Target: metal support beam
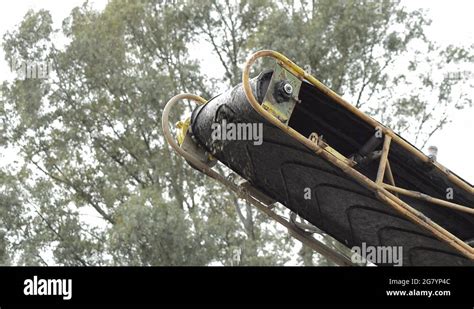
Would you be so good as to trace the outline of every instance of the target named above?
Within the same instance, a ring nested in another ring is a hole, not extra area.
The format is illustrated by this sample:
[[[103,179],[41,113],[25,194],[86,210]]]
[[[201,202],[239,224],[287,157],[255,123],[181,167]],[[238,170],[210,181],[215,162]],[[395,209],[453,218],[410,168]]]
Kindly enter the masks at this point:
[[[382,184],[384,179],[384,175],[386,168],[388,160],[388,155],[390,147],[391,138],[389,135],[385,135],[383,147],[379,165],[379,168],[377,174],[376,183],[380,185],[381,184]]]
[[[474,209],[461,205],[451,202],[436,198],[430,196],[417,191],[408,190],[391,185],[383,184],[386,189],[390,191],[395,192],[418,199],[426,201],[435,204],[453,209],[467,213],[474,214]]]

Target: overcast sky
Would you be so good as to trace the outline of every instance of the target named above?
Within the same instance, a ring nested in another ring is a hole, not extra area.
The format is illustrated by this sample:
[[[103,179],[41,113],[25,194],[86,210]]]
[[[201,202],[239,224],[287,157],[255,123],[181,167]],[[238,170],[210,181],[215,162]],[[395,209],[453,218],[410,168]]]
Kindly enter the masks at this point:
[[[425,8],[433,22],[427,31],[428,37],[443,45],[454,44],[474,44],[474,38],[474,1],[466,0],[437,0],[409,0],[401,2],[410,9]],[[474,107],[459,112],[455,112],[451,117],[452,122],[436,133],[427,145],[436,145],[439,149],[438,161],[471,183],[474,183],[474,166],[471,162],[474,155],[474,145],[473,138],[468,139],[474,132]],[[51,12],[56,27],[59,27],[63,19],[68,15],[72,8],[82,4],[83,0],[17,0],[13,1],[3,1],[0,5],[0,36],[20,22],[22,18],[29,9],[46,9]],[[204,61],[207,67],[205,74],[217,76],[221,73],[216,66],[215,55],[210,55],[202,51],[193,56]],[[11,77],[9,66],[4,60],[4,53],[0,50],[0,81]],[[93,6],[98,9],[104,8],[108,0],[92,0]],[[9,154],[3,154],[5,160]]]

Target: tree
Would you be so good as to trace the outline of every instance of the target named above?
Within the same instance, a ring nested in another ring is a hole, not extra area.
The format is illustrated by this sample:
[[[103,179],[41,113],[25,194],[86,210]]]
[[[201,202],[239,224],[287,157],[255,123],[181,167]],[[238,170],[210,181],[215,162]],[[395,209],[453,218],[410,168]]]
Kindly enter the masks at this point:
[[[239,223],[234,206],[235,197],[187,166],[182,159],[175,156],[164,142],[159,124],[164,103],[175,93],[182,91],[202,93],[208,97],[208,87],[199,75],[198,64],[188,58],[187,42],[192,41],[193,22],[187,18],[193,7],[183,4],[172,6],[160,1],[145,1],[135,2],[111,1],[103,12],[96,12],[86,4],[73,10],[60,29],[53,29],[50,15],[47,11],[29,12],[17,30],[7,34],[4,40],[6,61],[18,63],[52,63],[53,70],[47,79],[18,77],[12,82],[2,84],[2,119],[7,145],[19,149],[21,172],[12,172],[13,177],[19,180],[21,192],[19,199],[21,227],[15,230],[20,235],[15,239],[12,231],[6,238],[13,240],[8,249],[16,248],[13,259],[16,264],[44,264],[50,262],[66,265],[204,265],[215,262],[230,264],[236,248],[242,248],[241,264],[279,264],[287,261],[287,255],[265,249],[264,244],[274,239],[273,231],[256,226],[250,237]],[[53,35],[64,35],[67,41],[64,47],[56,45]],[[285,246],[286,242],[276,241],[275,245]]]

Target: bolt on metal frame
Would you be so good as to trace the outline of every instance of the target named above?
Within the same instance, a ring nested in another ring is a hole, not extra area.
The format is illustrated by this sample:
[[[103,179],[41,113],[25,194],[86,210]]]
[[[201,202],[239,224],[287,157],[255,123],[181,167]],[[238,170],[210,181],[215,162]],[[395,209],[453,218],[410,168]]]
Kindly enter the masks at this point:
[[[474,210],[465,206],[435,198],[422,193],[397,187],[393,178],[388,158],[391,142],[399,145],[423,162],[429,162],[441,171],[452,182],[469,193],[474,194],[474,188],[437,162],[430,161],[430,158],[396,134],[390,129],[384,126],[346,101],[311,75],[306,72],[285,56],[275,51],[269,50],[261,50],[251,55],[246,62],[242,73],[243,87],[247,99],[256,112],[272,124],[313,151],[320,156],[333,164],[362,185],[375,193],[377,197],[413,222],[429,231],[439,239],[470,259],[474,260],[474,248],[463,241],[399,198],[398,194],[404,195],[430,202],[442,206],[473,214]],[[249,74],[252,66],[256,60],[263,57],[275,58],[280,65],[302,80],[306,80],[328,96],[367,123],[380,130],[384,136],[384,142],[379,164],[376,181],[372,180],[355,169],[346,160],[341,160],[342,154],[334,155],[334,149],[327,150],[280,121],[262,107],[255,97],[251,88]],[[384,183],[385,171],[390,184]]]

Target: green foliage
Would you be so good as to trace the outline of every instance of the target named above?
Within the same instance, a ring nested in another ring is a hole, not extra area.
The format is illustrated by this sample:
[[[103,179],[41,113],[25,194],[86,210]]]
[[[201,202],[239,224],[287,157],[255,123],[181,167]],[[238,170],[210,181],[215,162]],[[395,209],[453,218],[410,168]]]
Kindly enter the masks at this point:
[[[250,206],[238,201],[233,194],[190,168],[167,147],[162,136],[160,120],[164,103],[174,94],[187,91],[211,98],[219,84],[233,85],[240,82],[241,64],[250,51],[264,48],[277,50],[287,55],[337,92],[397,130],[413,130],[422,142],[447,122],[449,110],[470,104],[469,97],[461,90],[468,76],[433,73],[446,72],[448,63],[452,73],[459,73],[459,65],[474,60],[468,49],[452,46],[443,50],[427,40],[423,31],[430,22],[421,11],[407,12],[395,1],[385,1],[380,5],[373,1],[237,1],[220,1],[184,2],[171,5],[163,1],[132,1],[114,0],[100,13],[85,4],[74,9],[59,29],[54,29],[51,16],[47,11],[28,12],[19,26],[4,37],[3,46],[7,62],[51,63],[53,70],[46,79],[19,78],[1,85],[0,106],[0,146],[19,152],[16,168],[3,168],[0,173],[0,264],[41,265],[50,263],[64,265],[206,265],[214,263],[228,265],[281,265],[289,260],[294,242],[280,229]],[[204,39],[209,45],[226,75],[217,81],[204,78],[200,73],[200,63],[190,58],[190,44],[201,44]],[[304,248],[300,251],[300,261],[308,265],[329,263]],[[441,110],[438,116],[433,114],[433,108]],[[179,113],[190,110],[184,106]],[[234,257],[240,251],[238,262]]]
[[[47,11],[29,12],[18,29],[6,35],[4,42],[7,61],[51,61],[54,70],[48,79],[18,79],[2,85],[2,121],[8,146],[19,149],[21,173],[11,171],[11,177],[19,182],[18,227],[2,230],[2,252],[14,251],[13,262],[17,264],[42,264],[50,262],[65,265],[205,265],[211,263],[230,264],[233,257],[232,248],[245,248],[246,256],[241,258],[240,264],[284,264],[287,255],[264,249],[265,244],[274,240],[275,235],[260,228],[263,218],[255,216],[255,211],[244,205],[234,206],[236,199],[219,186],[198,174],[170,152],[161,135],[160,117],[163,106],[170,96],[182,90],[207,94],[208,87],[199,75],[198,63],[189,60],[187,43],[192,41],[193,23],[188,17],[193,8],[188,6],[177,8],[155,1],[125,2],[112,0],[103,12],[94,12],[86,4],[73,10],[59,30],[52,30],[51,15]],[[247,207],[247,220],[251,220],[252,226],[246,228],[239,223],[236,207]],[[58,31],[67,38],[66,46],[56,46],[52,36]],[[13,206],[11,197],[5,197],[5,208]],[[10,218],[2,213],[2,219],[11,222]]]
[[[205,240],[192,233],[192,221],[185,218],[185,214],[172,203],[163,202],[154,189],[147,189],[132,197],[127,202],[120,206],[116,213],[117,223],[109,230],[110,236],[110,251],[114,256],[114,260],[119,264],[152,265],[204,265],[210,262],[211,256],[208,251],[211,246],[206,246]]]

